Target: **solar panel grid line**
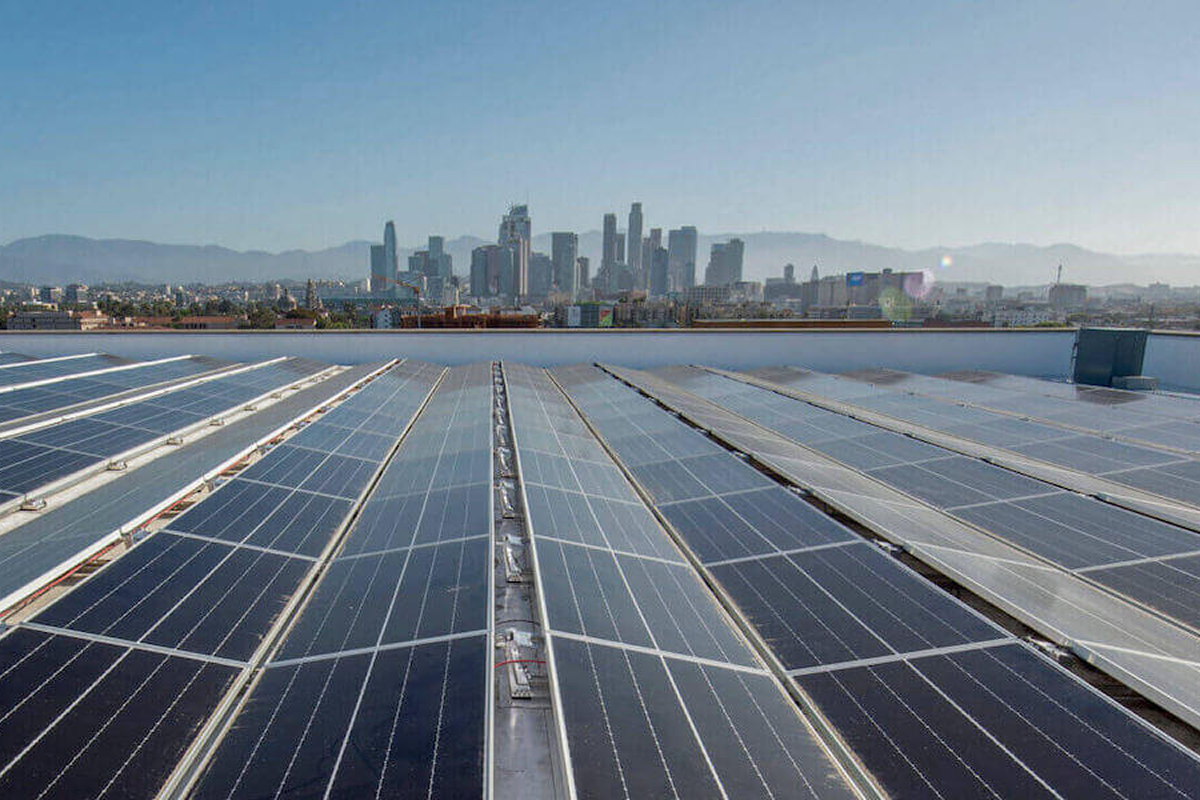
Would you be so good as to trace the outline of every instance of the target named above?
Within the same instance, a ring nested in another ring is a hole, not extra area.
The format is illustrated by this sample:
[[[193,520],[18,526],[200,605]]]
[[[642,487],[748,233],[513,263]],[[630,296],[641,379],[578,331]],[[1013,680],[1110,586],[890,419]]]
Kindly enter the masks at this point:
[[[22,487],[20,494],[7,502],[0,503],[0,514],[8,513],[18,508],[31,497],[46,497],[69,487],[105,469],[108,464],[118,464],[153,451],[178,439],[204,429],[233,412],[233,408],[227,407],[195,422],[162,434],[148,429],[144,433],[151,434],[152,438],[139,435],[140,442],[122,451],[110,454],[86,452],[86,460],[60,471],[58,477],[30,487]],[[303,380],[280,384],[256,397],[252,402],[262,402],[282,390],[319,377],[334,368],[330,367]],[[197,383],[221,379],[273,363],[276,359],[229,373],[199,378]],[[181,385],[160,389],[163,394],[182,389]],[[97,408],[86,412],[89,417],[101,412]],[[63,448],[57,451],[65,453],[80,452]],[[147,398],[141,397],[135,402],[145,402]],[[14,435],[3,441],[13,441]]]
[[[620,556],[625,556],[667,565],[678,566],[681,562],[677,560],[637,553],[632,551],[620,549],[584,542],[579,542],[559,537],[544,534],[539,536],[539,540],[557,543],[594,551],[609,553]]]
[[[1067,708],[1051,693],[1046,692],[1039,687],[1038,691],[1044,699],[1070,716],[1083,727],[1095,731],[1094,727]],[[1089,684],[1081,683],[1084,691],[1091,694],[1099,704],[1112,709],[1120,708],[1112,698],[1102,693]],[[1197,755],[1170,737],[1160,737],[1167,745],[1190,758],[1195,759]],[[1136,725],[1153,735],[1159,733],[1149,722],[1137,715],[1131,715]],[[1170,781],[1146,765],[1138,762],[1145,769],[1163,782],[1169,785]],[[977,677],[971,676],[984,692],[994,691]],[[1136,762],[1137,758],[1123,750],[1117,743],[1113,746]],[[1005,668],[1020,681],[1021,677],[1012,667]],[[1180,794],[1185,794],[1174,787],[1170,787]],[[1022,645],[1029,651],[1028,645]],[[966,674],[971,674],[966,670],[962,670]],[[1118,792],[1114,787],[1114,793]]]
[[[768,675],[768,669],[674,651],[665,651],[656,646],[646,646],[620,642],[604,638],[555,629],[553,633],[554,636],[584,643],[616,648],[661,658],[730,670],[734,672],[763,676]]]
[[[91,684],[85,691],[81,691],[78,697],[73,701],[44,729],[42,733],[31,741],[23,748],[6,764],[0,767],[0,778],[4,777],[12,768],[18,762],[37,745],[39,741],[87,697],[92,688],[100,684],[108,674],[114,671],[122,659],[132,650],[127,650],[125,654],[113,661]]]
[[[277,483],[250,478],[239,478],[242,482],[264,487],[289,490],[293,490],[297,488],[286,484]],[[353,499],[346,496],[327,492],[317,491],[309,489],[302,489],[307,494],[333,499]],[[319,451],[313,450],[313,452],[321,452]]]
[[[949,645],[912,651],[896,652],[886,655],[818,665],[786,670],[789,676],[796,677],[867,666],[873,666],[935,655],[941,655],[995,647],[1000,645],[1011,644],[1019,641],[1011,635],[997,638],[954,645]]]
[[[344,372],[344,377],[328,377],[333,386],[344,385],[312,407],[283,399],[283,404],[265,412],[277,427],[255,431],[255,438],[243,446],[242,440],[235,440],[236,450],[221,449],[221,461],[208,464],[208,470],[199,476],[187,475],[187,479],[175,489],[131,517],[124,517],[125,500],[133,490],[117,497],[110,503],[113,509],[121,508],[120,516],[112,520],[113,529],[99,536],[87,546],[74,550],[68,559],[29,579],[25,584],[7,586],[8,593],[0,601],[0,609],[6,609],[40,587],[67,571],[73,565],[82,563],[109,547],[123,536],[133,533],[146,523],[192,493],[201,485],[216,478],[227,469],[240,461],[263,444],[281,435],[301,420],[318,411],[320,407],[339,400],[352,391],[365,379],[378,371],[359,368]],[[69,503],[29,524],[48,523],[73,505]],[[252,417],[215,435],[229,437],[239,433],[238,427],[257,421],[260,417]],[[42,541],[35,539],[22,545],[21,553],[33,553]],[[137,480],[137,471],[123,476],[121,480]],[[27,528],[21,527],[7,534],[15,537]],[[317,388],[303,391],[322,394]],[[57,531],[52,525],[48,530]],[[302,392],[297,397],[306,397]]]
[[[1192,759],[1196,759],[1196,754],[1172,738],[1164,736],[1147,721],[1140,716],[1131,714],[1129,718],[1133,720],[1134,724],[1166,743],[1167,747],[1172,748]],[[1101,692],[1093,686],[1083,681],[1078,681],[1074,684],[1082,687],[1083,691],[1089,694],[1099,703],[1111,709],[1122,710],[1113,698]],[[1078,722],[1083,727],[1096,731],[1094,727],[1067,708],[1052,694],[1039,689],[1041,696]],[[986,683],[974,676],[970,676],[979,686],[981,691],[989,692],[993,690]],[[1036,657],[1042,657],[1025,642],[1019,644],[1025,651],[1030,652]],[[1017,680],[1026,680],[1014,669],[1008,666],[1007,671]],[[1162,779],[1147,766],[1146,769]],[[969,671],[963,669],[964,674],[970,675]],[[1114,745],[1118,750],[1120,745]],[[1163,779],[1164,783],[1169,782]]]
[[[247,667],[249,663],[247,660],[229,658],[147,642],[137,641],[59,626],[29,621],[21,623],[20,628],[58,636],[62,636],[121,647],[233,667],[240,669]]]
[[[1154,680],[1107,656],[1097,646],[1081,644],[1088,639],[1030,611],[1013,599],[1004,587],[978,579],[975,573],[964,570],[960,564],[945,557],[956,551],[913,542],[902,537],[899,542],[921,559],[1003,610],[1077,653],[1084,660],[1094,664],[1194,724],[1200,717],[1195,700],[1173,693]],[[1129,612],[1114,606],[1098,617],[1096,603],[1105,608],[1115,602],[1119,605],[1127,602],[1107,593],[1112,600],[1094,596],[1087,599],[1094,605],[1086,607],[1065,597],[1055,596],[1054,602],[1060,605],[1070,603],[1072,611],[1082,619],[1091,619],[1103,626]],[[864,516],[856,505],[817,487],[811,487],[814,494],[857,521],[888,538],[895,535],[869,516]],[[1174,625],[1138,607],[1141,628],[1153,632],[1162,646],[1173,647],[1184,644]],[[696,422],[721,437],[721,432],[703,421],[704,412],[710,407],[727,416],[731,413],[719,406],[702,406],[671,388],[671,405],[695,406],[701,417]],[[1049,578],[1062,569],[1050,565],[1030,564],[1017,558],[1013,566],[1030,567],[1042,571]],[[1144,640],[1147,653],[1162,652],[1160,644]],[[663,387],[642,386],[643,390],[658,396]],[[626,378],[632,385],[639,386],[638,378],[631,374]],[[802,445],[793,443],[796,448],[809,449]],[[785,474],[789,473],[785,465],[781,465]],[[614,367],[610,372],[623,373]],[[1121,636],[1129,636],[1123,629]]]
[[[968,556],[973,560],[981,560],[1039,571],[1049,578],[1061,569],[1048,564],[1032,564],[1015,558],[1009,559],[977,555],[969,551],[958,551],[930,544],[900,540],[901,544],[921,561],[930,565],[1011,616],[1030,626],[1051,640],[1112,675],[1122,682],[1194,724],[1200,722],[1200,716],[1193,712],[1195,700],[1174,696],[1142,674],[1130,672],[1122,666],[1102,657],[1099,644],[1080,637],[1069,629],[1030,610],[997,585],[979,581],[973,573],[965,571],[954,561],[949,561],[943,556],[954,553]],[[890,533],[870,517],[861,515],[856,507],[817,489],[816,494],[832,506],[864,525],[886,536]],[[1108,616],[1096,618],[1096,610],[1056,597],[1054,601],[1081,619],[1107,623]],[[1144,649],[1128,649],[1131,653],[1162,658],[1155,651],[1157,646],[1147,641]],[[1127,602],[1114,593],[1107,593],[1116,601]],[[1195,663],[1200,669],[1200,663],[1179,659],[1179,663]],[[1163,624],[1175,625],[1162,619]]]
[[[742,616],[722,585],[716,582],[668,519],[662,515],[631,472],[552,372],[546,371],[547,377],[611,459],[622,471],[662,528],[671,538],[676,548],[682,552],[707,588],[712,593],[727,616],[774,678],[773,684],[787,700],[789,706],[795,701],[804,728],[821,746],[826,755],[830,757],[835,770],[858,796],[883,796],[882,789],[838,734],[793,682],[787,679],[783,666],[755,629]],[[576,634],[556,633],[570,638],[580,638]],[[686,706],[680,694],[680,702]]]
[[[1100,429],[1033,414],[1023,411],[1008,409],[995,405],[990,405],[981,399],[972,399],[964,397],[951,396],[956,398],[952,401],[958,405],[985,410],[998,415],[1025,420],[1035,420],[1040,423],[1058,428],[1068,432],[1097,433]],[[1137,426],[1131,426],[1105,432],[1105,437],[1118,441],[1125,441],[1166,450],[1187,453],[1195,453],[1195,450],[1175,447],[1159,442],[1138,439],[1135,435],[1131,436],[1127,431]],[[929,392],[913,392],[917,394],[942,399]],[[949,379],[920,376],[932,380],[949,380]],[[1193,415],[1191,419],[1198,419],[1200,415]],[[1176,419],[1173,414],[1165,419]],[[1184,419],[1190,418],[1185,415]]]
[[[471,630],[390,643],[383,643],[331,652],[325,652],[299,657],[274,660],[265,665],[266,669],[289,667],[300,664],[344,658],[359,655],[366,655],[376,652],[410,648],[425,645],[479,637],[488,633],[488,628]]]
[[[33,357],[11,351],[0,350],[0,364],[7,364],[16,363],[33,360]]]
[[[487,534],[479,534],[457,537],[453,537],[434,541],[354,553],[349,555],[337,555],[337,561],[342,562],[372,558],[384,555],[439,547],[443,545],[457,544],[483,540]]]
[[[1028,772],[1031,777],[1047,791],[1057,796],[1062,796],[1034,768],[1027,764],[994,735],[987,728],[935,683],[918,669],[917,675],[932,689],[964,717],[999,749],[1008,756],[1010,760]],[[1047,737],[1047,743],[1051,746],[1057,746],[1056,742]]]
[[[766,556],[787,556],[829,549],[840,548],[861,543],[861,540],[848,540],[844,541],[831,542],[761,554],[750,555],[720,560],[706,560],[702,562],[705,567],[710,568],[761,560]]]
[[[362,490],[357,500],[316,559],[316,565],[305,576],[278,617],[277,622],[253,655],[248,665],[197,734],[159,793],[158,797],[183,798],[192,791],[213,754],[251,695],[255,684],[262,676],[272,656],[282,644],[289,628],[299,616],[331,559],[350,530],[383,472],[401,446],[415,421],[433,396],[447,371],[443,368],[427,390],[423,399],[397,434],[387,458],[381,461],[373,478]],[[344,402],[348,395],[391,369],[404,363],[393,359],[313,412],[338,406],[335,401]]]
[[[1178,559],[1189,558],[1200,554],[1200,550],[1194,550],[1160,556],[1152,556],[1077,568],[1073,571],[1080,574],[1105,569],[1154,563],[1165,563]]]

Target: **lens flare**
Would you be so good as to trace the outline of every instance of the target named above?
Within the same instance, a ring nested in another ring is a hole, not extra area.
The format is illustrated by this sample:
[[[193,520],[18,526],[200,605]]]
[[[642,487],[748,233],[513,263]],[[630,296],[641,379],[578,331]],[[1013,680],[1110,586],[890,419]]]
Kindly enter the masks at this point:
[[[928,295],[932,289],[936,279],[932,270],[924,269],[918,272],[913,272],[905,274],[902,285],[903,293],[912,299],[921,299]]]
[[[940,266],[944,269],[949,268],[953,265],[953,260],[952,256],[948,254],[944,254],[941,258],[940,262]]]
[[[909,296],[896,288],[889,287],[880,292],[879,301],[881,313],[887,319],[894,321],[906,321],[910,319],[913,311],[913,303]]]

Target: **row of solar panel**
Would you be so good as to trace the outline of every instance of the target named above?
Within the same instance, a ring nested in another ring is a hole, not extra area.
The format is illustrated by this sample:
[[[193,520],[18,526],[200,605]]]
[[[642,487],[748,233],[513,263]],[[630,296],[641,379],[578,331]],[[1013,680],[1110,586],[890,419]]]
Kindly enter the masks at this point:
[[[536,576],[546,618],[571,772],[578,797],[851,797],[849,788],[813,734],[719,608],[714,599],[563,396],[542,370],[505,364],[511,417],[536,559]],[[567,507],[574,510],[566,527],[554,524]],[[628,506],[630,512],[611,515],[612,508]]]
[[[0,351],[0,367],[7,365],[25,362],[35,359],[33,357],[22,354],[9,351]]]
[[[103,412],[54,425],[0,441],[0,498],[14,498],[34,492],[70,475],[231,410],[254,399],[327,369],[327,365],[300,359],[287,359],[220,376]]]
[[[27,383],[132,364],[131,360],[110,355],[93,353],[88,354],[61,356],[43,359],[31,359],[25,358],[7,363],[0,368],[0,387]]]
[[[484,793],[488,685],[491,480],[491,380],[489,364],[449,369],[370,495],[355,523],[201,777],[192,796],[232,798],[274,796],[377,797],[384,796],[481,797]]]
[[[926,503],[988,531],[1065,569],[1086,571],[1087,576],[1181,622],[1200,628],[1200,615],[1189,599],[1200,596],[1200,536],[1192,531],[1145,517],[982,461],[961,455],[762,388],[694,368],[673,371],[670,376],[692,391],[715,400],[738,413]],[[1167,560],[1147,562],[1168,556]]]
[[[20,796],[38,796],[40,792],[72,797],[75,787],[89,786],[83,793],[118,797],[153,796],[234,680],[244,672],[317,560],[310,555],[323,549],[351,511],[352,503],[294,489],[283,492],[235,479],[52,604],[0,643],[0,661],[8,666],[0,738],[8,745],[0,786]],[[346,413],[416,413],[411,376],[383,373],[345,403]],[[315,473],[337,472],[343,465],[333,460],[314,465]],[[286,458],[281,446],[266,454],[255,467]],[[342,415],[340,406],[324,416],[333,423]],[[127,760],[110,758],[113,752],[131,753]]]
[[[167,505],[299,417],[305,417],[379,368],[366,365],[336,373],[260,408],[255,412],[176,448],[162,453],[146,466],[124,472],[97,487],[20,521],[20,525],[0,536],[0,597],[17,599],[78,563],[83,555],[112,540],[119,533],[134,530],[147,515]]]
[[[183,357],[154,362],[136,363],[99,374],[85,373],[81,375],[65,376],[52,382],[31,386],[8,386],[0,394],[0,423],[12,423],[27,417],[65,409],[90,401],[95,401],[181,379],[232,366],[231,363],[203,357]]]
[[[711,441],[667,414],[652,415],[653,403],[592,367],[555,370],[556,376],[621,459],[629,452],[642,470],[625,463],[635,475],[687,470],[691,481],[707,493],[702,499],[656,503],[691,549],[694,541],[705,551],[718,536],[729,551],[748,541],[757,553],[730,561],[709,559],[709,570],[770,648],[892,796],[1149,796],[1173,791],[1177,782],[1187,788],[1200,776],[1200,761],[1014,641],[1009,635],[787,491],[787,512],[768,521],[769,531],[788,524],[809,542],[783,554],[754,537],[756,526],[742,513],[745,498],[770,490],[746,490],[740,472],[751,469],[722,447],[704,463],[691,454]],[[643,444],[648,438],[664,446],[659,460],[646,462]],[[1059,725],[1063,718],[1089,721],[1089,727]],[[702,503],[701,513],[677,513],[679,509]],[[999,675],[1007,675],[1000,688],[988,688]],[[1054,686],[1053,705],[1042,692]],[[1053,743],[1054,755],[1046,756],[1045,742]],[[1112,742],[1134,745],[1126,751]]]
[[[1115,428],[1092,405],[1080,410],[1076,401],[1058,397],[1041,397],[1041,404],[1057,411],[1043,409],[1043,421],[1011,416],[1001,398],[984,405],[980,394],[989,391],[978,385],[885,371],[885,384],[863,383],[880,377],[879,371],[852,373],[846,378],[790,369],[772,369],[761,376],[788,389],[812,393],[941,431],[976,443],[1003,448],[1024,457],[1036,459],[1165,498],[1195,505],[1200,497],[1200,460],[1187,452],[1200,453],[1200,423],[1182,420]],[[967,387],[975,405],[965,406],[952,402],[954,387]],[[1056,426],[1062,415],[1070,416],[1072,428]],[[1163,397],[1193,407],[1196,401]],[[932,383],[937,394],[914,394],[926,390]],[[1045,382],[1047,386],[1066,386]]]
[[[1194,725],[1200,722],[1200,640],[1174,624],[1110,594],[1001,541],[824,456],[645,372],[610,368],[635,385],[668,402],[671,407],[744,452],[749,453],[881,535],[904,546],[918,558],[972,589],[1050,638],[1066,646]]]

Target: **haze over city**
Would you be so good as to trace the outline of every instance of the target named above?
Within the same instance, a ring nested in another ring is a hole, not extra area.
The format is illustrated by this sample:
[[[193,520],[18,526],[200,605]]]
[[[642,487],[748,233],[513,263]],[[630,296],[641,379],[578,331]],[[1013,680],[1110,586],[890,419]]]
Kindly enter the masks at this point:
[[[67,13],[51,4],[14,4],[0,27],[0,186],[0,243],[52,233],[272,251],[321,249],[378,237],[379,220],[396,219],[401,244],[417,245],[430,232],[491,238],[499,207],[528,201],[541,231],[598,229],[600,215],[640,199],[664,229],[693,224],[703,232],[797,231],[915,250],[990,242],[1071,243],[1107,253],[1200,253],[1200,46],[1200,8],[1189,2],[1155,3],[1152,9],[1120,3],[921,4],[613,3],[588,8],[536,1],[516,6],[473,3],[363,4],[337,9],[306,3],[77,6]]]

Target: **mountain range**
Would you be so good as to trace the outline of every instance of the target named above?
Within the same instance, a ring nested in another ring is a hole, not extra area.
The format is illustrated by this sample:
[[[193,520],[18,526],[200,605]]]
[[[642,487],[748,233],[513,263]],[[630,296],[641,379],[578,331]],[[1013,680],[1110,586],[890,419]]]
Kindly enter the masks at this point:
[[[710,244],[737,236],[745,241],[744,277],[751,281],[781,275],[784,263],[795,263],[797,280],[806,280],[814,263],[824,275],[850,271],[931,270],[939,281],[999,283],[1005,285],[1043,285],[1055,281],[1058,264],[1064,265],[1063,281],[1096,285],[1161,281],[1177,285],[1200,285],[1200,255],[1182,254],[1113,255],[1068,244],[1043,245],[990,243],[959,247],[907,250],[815,234],[786,232],[699,235],[697,278],[702,280]],[[175,284],[317,279],[361,279],[367,275],[370,242],[360,240],[317,251],[291,250],[277,253],[234,250],[214,245],[194,246],[53,234],[16,240],[0,248],[0,280],[41,284],[130,282]],[[457,274],[468,274],[471,250],[486,240],[467,235],[445,241]],[[600,261],[601,235],[597,230],[580,234],[580,254],[590,258],[593,275]],[[549,233],[534,236],[533,250],[550,253]],[[401,249],[401,267],[415,248]]]

